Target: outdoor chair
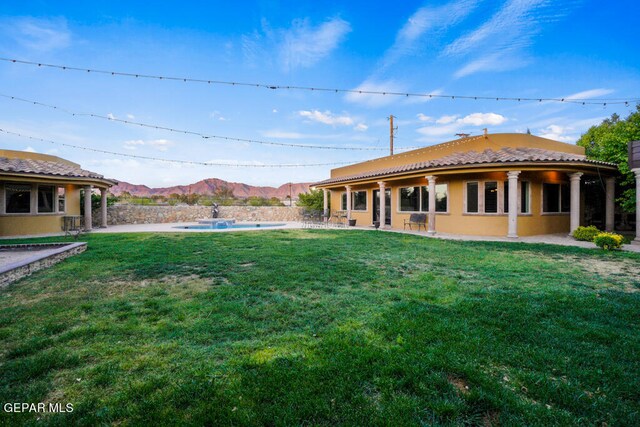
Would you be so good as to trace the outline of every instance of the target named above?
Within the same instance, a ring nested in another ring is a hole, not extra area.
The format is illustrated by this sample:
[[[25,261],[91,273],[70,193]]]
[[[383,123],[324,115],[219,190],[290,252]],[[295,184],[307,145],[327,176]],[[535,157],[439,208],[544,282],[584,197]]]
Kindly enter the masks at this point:
[[[411,214],[408,220],[406,218],[404,221],[404,228],[405,230],[408,224],[410,230],[412,230],[412,226],[415,225],[418,227],[418,232],[422,226],[423,227],[424,227],[426,232],[427,216],[427,214],[421,213],[414,213],[416,214]]]

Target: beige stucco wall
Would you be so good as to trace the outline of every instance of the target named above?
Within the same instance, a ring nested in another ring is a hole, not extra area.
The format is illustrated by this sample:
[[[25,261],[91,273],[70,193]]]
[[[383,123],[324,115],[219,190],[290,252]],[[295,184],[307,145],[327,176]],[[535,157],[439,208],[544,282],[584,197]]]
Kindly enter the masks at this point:
[[[14,236],[59,233],[62,231],[62,217],[66,215],[80,215],[80,187],[75,185],[65,184],[66,209],[65,213],[38,214],[8,214],[0,215],[0,236]],[[46,183],[47,186],[52,183]]]
[[[466,181],[485,180],[507,181],[506,172],[479,173],[448,175],[438,177],[437,183],[448,183],[448,213],[436,213],[436,232],[458,234],[496,236],[506,236],[508,231],[508,213],[492,214],[464,214],[464,186]],[[542,214],[542,183],[568,183],[567,174],[551,171],[524,172],[520,175],[520,180],[530,182],[530,214],[518,214],[518,235],[523,236],[569,232],[569,214]],[[386,188],[391,188],[392,228],[404,229],[404,219],[409,219],[411,212],[399,212],[399,188],[411,186],[427,186],[426,177],[408,180],[386,181]],[[373,225],[372,199],[374,190],[379,188],[375,185],[367,184],[359,186],[352,186],[352,191],[367,190],[367,209],[363,211],[351,211],[351,218],[357,220],[357,225]],[[344,189],[333,189],[330,194],[332,211],[341,210],[341,199]],[[502,203],[502,192],[499,192],[499,202]]]

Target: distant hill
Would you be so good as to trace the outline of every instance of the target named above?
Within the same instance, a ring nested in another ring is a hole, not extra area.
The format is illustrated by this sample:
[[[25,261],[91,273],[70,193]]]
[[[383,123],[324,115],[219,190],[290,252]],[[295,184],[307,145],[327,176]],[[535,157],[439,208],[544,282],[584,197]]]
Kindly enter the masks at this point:
[[[192,184],[158,188],[151,188],[145,185],[139,185],[131,184],[123,181],[109,190],[116,196],[124,192],[127,192],[134,196],[146,197],[156,195],[168,196],[172,194],[196,194],[209,195],[214,193],[217,189],[225,187],[231,190],[236,198],[247,198],[253,196],[268,198],[275,197],[282,200],[290,194],[289,183],[281,185],[280,187],[256,186],[241,183],[229,182],[215,178],[209,178]],[[291,194],[294,199],[297,199],[298,194],[308,192],[310,183],[291,183]]]

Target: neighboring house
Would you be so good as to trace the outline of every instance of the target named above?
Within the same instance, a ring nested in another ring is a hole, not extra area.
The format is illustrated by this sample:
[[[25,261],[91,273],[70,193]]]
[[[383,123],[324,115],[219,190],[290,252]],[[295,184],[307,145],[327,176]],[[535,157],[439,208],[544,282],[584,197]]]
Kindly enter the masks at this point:
[[[426,213],[428,217],[428,232],[512,237],[556,233],[569,233],[580,225],[584,199],[581,194],[581,181],[588,177],[600,179],[605,190],[605,228],[612,231],[614,224],[614,192],[617,169],[615,164],[586,159],[583,147],[559,142],[526,134],[487,134],[460,139],[331,170],[331,178],[314,185],[325,190],[325,211],[330,196],[333,216],[338,211],[345,211],[348,218],[357,220],[357,225],[369,225],[382,216],[386,225],[401,230],[412,213]]]
[[[102,198],[101,211],[101,225],[106,227],[106,203],[107,189],[118,182],[106,179],[102,175],[81,169],[78,164],[53,156],[20,151],[0,150],[0,236],[14,236],[59,233],[63,230],[64,217],[80,217],[80,193],[82,189],[88,195],[94,187],[100,189]],[[85,212],[83,224],[85,230],[91,230],[91,197],[85,197]]]

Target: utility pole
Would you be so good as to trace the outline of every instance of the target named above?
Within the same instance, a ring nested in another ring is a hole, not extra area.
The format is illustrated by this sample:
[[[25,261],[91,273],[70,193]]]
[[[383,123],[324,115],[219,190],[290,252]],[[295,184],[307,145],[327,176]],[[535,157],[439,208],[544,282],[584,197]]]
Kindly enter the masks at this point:
[[[394,128],[393,123],[394,116],[390,115],[388,119],[390,122],[390,155],[392,156],[394,153],[394,135],[396,129],[397,131],[397,127]]]

